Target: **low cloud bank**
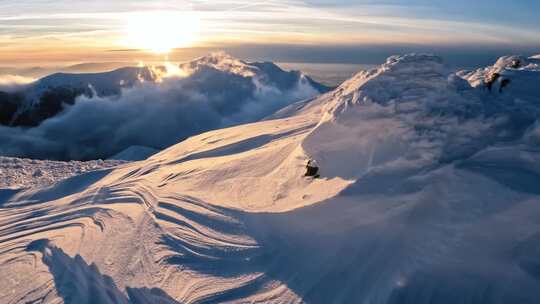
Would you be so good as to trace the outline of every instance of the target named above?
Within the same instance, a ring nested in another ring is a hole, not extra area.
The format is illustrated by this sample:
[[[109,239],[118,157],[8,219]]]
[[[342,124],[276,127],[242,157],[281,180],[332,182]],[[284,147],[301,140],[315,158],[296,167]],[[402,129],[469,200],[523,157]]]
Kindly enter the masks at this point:
[[[120,96],[103,98],[95,98],[80,97],[75,104],[66,108],[61,114],[46,120],[37,127],[27,129],[7,127],[0,127],[0,155],[43,159],[80,160],[106,158],[134,145],[163,149],[188,137],[205,131],[258,120],[293,102],[319,94],[303,76],[292,89],[283,91],[272,85],[264,84],[256,79],[233,74],[218,73],[214,70],[203,70],[186,78],[175,77],[163,79],[160,83],[143,83],[133,88],[124,90]]]
[[[17,75],[5,74],[4,75],[0,75],[0,91],[8,92],[12,92],[19,89],[24,86],[30,83],[35,81],[35,79],[30,77],[21,76]]]

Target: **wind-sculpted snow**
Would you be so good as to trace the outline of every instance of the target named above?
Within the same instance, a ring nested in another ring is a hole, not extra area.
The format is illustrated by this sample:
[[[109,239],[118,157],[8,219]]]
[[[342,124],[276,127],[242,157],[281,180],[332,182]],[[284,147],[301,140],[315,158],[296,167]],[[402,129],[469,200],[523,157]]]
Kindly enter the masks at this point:
[[[123,164],[128,160],[136,160],[131,158],[121,156],[131,156],[124,154],[113,160],[96,160],[84,162],[76,161],[65,162],[55,161],[46,161],[5,157],[0,157],[0,189],[11,188],[15,189],[17,188],[40,187],[47,186],[63,179],[90,171],[109,168]]]
[[[42,78],[30,87],[26,93],[0,93],[0,147],[0,155],[21,157],[70,160],[105,159],[133,146],[145,146],[161,150],[190,136],[210,130],[258,120],[293,102],[318,95],[329,90],[299,72],[282,70],[272,63],[247,63],[221,53],[217,53],[177,66],[171,64],[153,68],[125,68],[106,73],[88,74],[56,74]]]
[[[503,76],[511,73],[513,81],[507,86],[509,93],[489,92],[484,86],[472,81],[478,88],[472,88],[466,81],[455,75],[449,75],[439,58],[426,55],[411,55],[400,57],[392,57],[378,70],[360,73],[335,91],[327,108],[328,114],[315,133],[309,136],[314,139],[313,150],[319,150],[328,155],[320,156],[323,162],[343,157],[351,157],[343,162],[343,168],[335,168],[341,175],[350,170],[348,176],[353,177],[363,173],[358,167],[367,169],[382,161],[413,159],[418,162],[443,163],[466,158],[493,144],[521,140],[540,116],[540,92],[535,84],[539,78],[540,70],[499,71]],[[349,153],[351,149],[355,151],[364,151],[368,154],[363,157]],[[527,78],[519,77],[521,72],[527,73]],[[351,162],[362,162],[355,166],[350,166]],[[304,145],[311,146],[309,138]]]
[[[89,303],[281,303],[540,303],[540,255],[540,190],[540,152],[538,144],[538,106],[529,91],[489,91],[485,84],[473,87],[460,75],[448,73],[439,58],[431,55],[392,56],[378,69],[360,73],[335,90],[315,99],[290,106],[265,121],[200,134],[142,161],[109,170],[90,172],[45,188],[6,192],[0,195],[0,274],[0,302]],[[320,178],[304,177],[308,158],[318,161]]]
[[[540,89],[536,84],[538,79],[537,75],[540,70],[540,58],[528,58],[521,56],[506,56],[501,58],[492,66],[470,72],[464,71],[460,73],[463,78],[469,81],[472,86],[477,87],[486,87],[489,98],[510,99],[510,102],[519,103],[519,99],[523,99],[527,102],[535,101],[536,103],[540,103]]]
[[[109,160],[114,160],[133,161],[137,161],[146,159],[152,155],[160,151],[148,147],[140,146],[130,146],[130,147],[116,154],[109,158]]]

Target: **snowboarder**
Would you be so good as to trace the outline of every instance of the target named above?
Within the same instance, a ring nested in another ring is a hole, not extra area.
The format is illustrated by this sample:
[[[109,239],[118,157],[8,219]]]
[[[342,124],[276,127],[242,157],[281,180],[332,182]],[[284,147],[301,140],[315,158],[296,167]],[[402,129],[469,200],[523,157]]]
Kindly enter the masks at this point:
[[[315,160],[309,159],[306,166],[306,171],[305,176],[308,177],[312,177],[317,178],[321,176],[318,174],[319,168],[317,163]]]

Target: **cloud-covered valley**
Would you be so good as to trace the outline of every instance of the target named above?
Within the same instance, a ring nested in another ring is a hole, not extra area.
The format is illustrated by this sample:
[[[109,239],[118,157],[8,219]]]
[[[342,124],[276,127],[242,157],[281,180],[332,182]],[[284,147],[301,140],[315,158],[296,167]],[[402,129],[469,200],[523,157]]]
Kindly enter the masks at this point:
[[[258,120],[293,102],[312,97],[327,89],[298,72],[286,72],[271,63],[246,63],[223,54],[214,54],[180,66],[179,70],[164,77],[156,77],[151,81],[142,80],[134,86],[121,88],[121,93],[111,95],[101,94],[89,83],[90,94],[82,94],[71,104],[62,104],[62,110],[57,114],[44,120],[34,127],[8,125],[0,126],[0,155],[59,160],[106,158],[131,146],[138,145],[161,149],[174,144],[190,136],[209,130]]]

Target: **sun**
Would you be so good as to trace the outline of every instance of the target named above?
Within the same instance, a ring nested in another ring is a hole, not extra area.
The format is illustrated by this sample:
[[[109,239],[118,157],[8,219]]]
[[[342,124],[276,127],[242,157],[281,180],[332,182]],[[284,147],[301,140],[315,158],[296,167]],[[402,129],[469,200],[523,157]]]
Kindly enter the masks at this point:
[[[188,47],[193,45],[197,41],[200,24],[200,20],[196,14],[192,12],[163,12],[158,12],[136,13],[129,16],[126,22],[126,44],[131,47],[135,48],[142,49],[156,53],[167,53],[175,48]]]

